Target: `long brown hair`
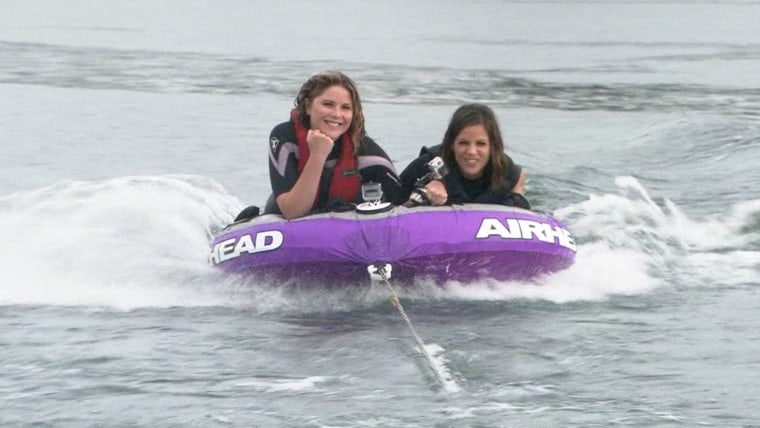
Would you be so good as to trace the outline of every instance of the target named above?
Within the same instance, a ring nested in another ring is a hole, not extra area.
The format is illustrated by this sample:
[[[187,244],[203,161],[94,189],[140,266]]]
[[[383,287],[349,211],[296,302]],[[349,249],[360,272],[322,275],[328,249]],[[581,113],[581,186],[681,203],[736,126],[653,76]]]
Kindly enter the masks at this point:
[[[324,71],[316,74],[310,77],[301,87],[294,101],[294,106],[301,124],[310,129],[310,118],[307,112],[307,105],[329,88],[336,85],[340,85],[348,91],[351,97],[352,103],[352,121],[347,132],[348,132],[354,147],[354,154],[358,151],[362,138],[365,133],[364,124],[365,122],[359,94],[355,84],[351,78],[339,71]]]
[[[491,170],[491,188],[495,189],[503,186],[508,167],[508,161],[504,152],[505,148],[497,119],[491,108],[482,104],[467,104],[459,107],[454,113],[443,138],[441,152],[443,159],[450,165],[456,165],[453,146],[457,137],[464,128],[475,125],[483,125],[488,135],[490,143],[489,165]]]

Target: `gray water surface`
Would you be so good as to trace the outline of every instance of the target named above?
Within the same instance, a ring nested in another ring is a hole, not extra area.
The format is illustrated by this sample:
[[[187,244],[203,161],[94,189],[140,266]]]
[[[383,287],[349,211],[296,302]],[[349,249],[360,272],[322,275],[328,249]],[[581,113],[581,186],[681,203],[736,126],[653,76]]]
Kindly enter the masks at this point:
[[[7,5],[0,19],[0,223],[5,227],[0,253],[0,420],[2,427],[188,426],[219,427],[463,427],[760,426],[759,403],[760,174],[756,166],[760,153],[760,2],[510,2],[506,1],[378,2],[192,2],[37,2]],[[466,102],[484,102],[496,109],[511,156],[529,172],[527,196],[536,208],[553,213],[575,233],[580,251],[571,269],[530,283],[419,284],[398,291],[411,322],[452,382],[442,386],[431,372],[384,286],[323,288],[306,283],[270,284],[219,273],[206,264],[209,238],[248,204],[262,204],[269,193],[266,144],[270,128],[285,120],[299,86],[312,72],[341,68],[356,80],[364,103],[368,130],[402,170],[423,145],[437,144],[455,107]]]

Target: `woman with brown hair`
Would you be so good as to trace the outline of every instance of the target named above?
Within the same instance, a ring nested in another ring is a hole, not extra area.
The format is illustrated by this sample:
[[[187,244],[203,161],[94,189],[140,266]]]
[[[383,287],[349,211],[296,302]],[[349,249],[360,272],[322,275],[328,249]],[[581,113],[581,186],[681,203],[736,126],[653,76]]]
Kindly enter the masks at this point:
[[[475,203],[489,203],[516,206],[530,210],[530,204],[523,196],[526,175],[520,166],[516,165],[504,151],[504,143],[495,114],[489,107],[481,104],[467,104],[458,108],[453,115],[440,145],[422,149],[419,157],[410,163],[401,175],[404,200],[415,192],[432,205]],[[429,173],[430,163],[435,157],[440,157],[447,172],[444,176],[439,175],[427,183],[418,183],[419,179]]]
[[[289,219],[300,217],[314,211],[327,211],[332,207],[361,202],[361,184],[369,182],[380,183],[386,200],[396,204],[401,202],[401,185],[394,167],[386,153],[366,133],[364,126],[364,117],[358,91],[354,82],[342,72],[330,71],[311,76],[302,86],[297,96],[288,121],[279,124],[271,131],[269,143],[269,161],[270,178],[273,194],[264,212],[279,213]]]

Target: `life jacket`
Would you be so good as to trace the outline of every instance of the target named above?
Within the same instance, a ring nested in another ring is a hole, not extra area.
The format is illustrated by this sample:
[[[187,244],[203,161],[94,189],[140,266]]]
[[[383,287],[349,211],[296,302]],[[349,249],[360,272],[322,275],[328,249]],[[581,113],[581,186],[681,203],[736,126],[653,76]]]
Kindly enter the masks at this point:
[[[329,183],[327,201],[341,200],[347,202],[352,202],[356,200],[361,190],[361,182],[357,167],[357,162],[353,152],[354,146],[347,132],[341,137],[341,151],[338,161],[333,170]],[[301,174],[304,169],[309,157],[310,153],[306,139],[308,130],[303,126],[298,118],[296,110],[292,108],[291,113],[291,121],[294,127],[299,154],[298,163],[298,173]],[[313,208],[319,205],[320,198],[324,183],[320,183],[312,206]]]

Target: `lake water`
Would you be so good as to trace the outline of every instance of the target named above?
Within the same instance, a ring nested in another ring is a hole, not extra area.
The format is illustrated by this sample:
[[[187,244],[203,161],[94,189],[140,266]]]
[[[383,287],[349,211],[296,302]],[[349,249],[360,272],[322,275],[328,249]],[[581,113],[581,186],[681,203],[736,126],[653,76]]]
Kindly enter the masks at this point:
[[[458,427],[760,426],[760,119],[760,1],[648,1],[538,2],[473,0],[353,2],[261,1],[42,1],[5,3],[0,19],[0,215],[4,238],[0,246],[0,421],[2,427],[176,426],[233,427]],[[357,81],[363,100],[369,133],[387,150],[400,171],[424,145],[438,144],[454,108],[467,101],[488,103],[498,114],[511,156],[529,171],[527,196],[536,208],[553,213],[575,233],[579,246],[577,261],[570,269],[531,283],[418,284],[400,291],[405,311],[448,378],[443,385],[432,374],[384,287],[325,290],[312,284],[269,284],[221,274],[206,265],[209,235],[227,224],[247,204],[262,204],[269,193],[266,153],[269,129],[286,118],[300,84],[314,72],[340,68]]]

